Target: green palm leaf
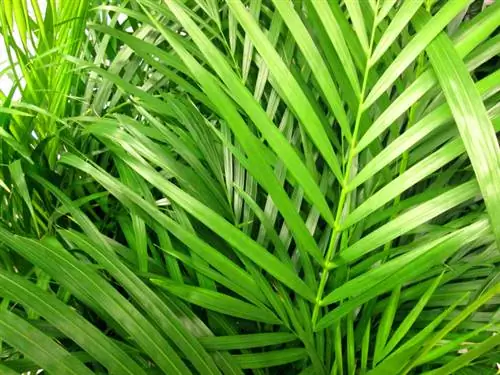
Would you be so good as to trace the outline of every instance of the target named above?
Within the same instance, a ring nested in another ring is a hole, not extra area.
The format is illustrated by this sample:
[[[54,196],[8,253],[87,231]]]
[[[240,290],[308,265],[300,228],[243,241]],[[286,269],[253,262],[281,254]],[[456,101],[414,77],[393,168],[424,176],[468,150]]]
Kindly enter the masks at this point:
[[[0,373],[153,374],[402,374],[493,373],[498,352],[499,306],[500,183],[498,35],[500,4],[465,0],[369,0],[365,1],[197,0],[52,1],[10,0],[0,4],[0,148]]]

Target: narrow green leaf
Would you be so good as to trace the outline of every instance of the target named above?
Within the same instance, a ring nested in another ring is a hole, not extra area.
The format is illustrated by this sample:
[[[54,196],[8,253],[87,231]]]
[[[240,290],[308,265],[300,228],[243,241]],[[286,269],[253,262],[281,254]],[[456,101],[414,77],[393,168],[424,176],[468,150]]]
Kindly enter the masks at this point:
[[[124,234],[126,237],[130,247],[137,253],[137,262],[139,271],[144,272],[148,272],[148,245],[146,228],[146,224],[140,216],[134,213],[131,213],[131,223],[130,231],[123,230]],[[115,165],[116,165],[122,180],[127,186],[131,186],[136,188],[140,186],[137,181],[139,178],[119,160],[115,160]]]
[[[441,8],[437,14],[432,17],[421,31],[416,34],[410,42],[408,42],[404,48],[380,78],[370,92],[362,106],[365,110],[371,106],[393,83],[403,72],[447,25],[469,2],[469,0],[456,0],[447,3]]]
[[[381,356],[382,359],[387,356],[405,336],[408,332],[417,319],[419,315],[423,310],[432,295],[440,283],[444,274],[442,272],[432,283],[428,289],[422,295],[412,309],[398,327],[394,333],[385,347]]]
[[[140,197],[129,188],[108,177],[103,180],[99,180],[109,191],[125,204],[132,202],[136,207],[146,211],[141,211],[145,217],[150,217],[154,220],[162,227],[169,231],[188,247],[195,253],[203,258],[220,272],[225,275],[236,283],[242,288],[246,289],[251,293],[258,298],[262,299],[261,293],[257,287],[255,281],[243,270],[218,251],[182,227],[169,217],[158,210],[158,207],[146,201]],[[58,197],[67,207],[71,207],[71,201],[65,197],[63,193],[46,181],[38,177],[37,181],[44,185]],[[82,219],[78,221],[82,226]],[[74,209],[71,214],[75,215]]]
[[[342,224],[342,227],[348,228],[382,207],[391,200],[398,196],[402,193],[450,162],[465,152],[463,142],[458,138],[448,143],[432,154],[413,166],[372,195],[359,206],[349,214]]]
[[[480,307],[490,300],[492,298],[500,293],[500,283],[498,283],[489,289],[478,298],[470,303],[454,317],[440,330],[433,335],[425,344],[423,350],[419,354],[419,356],[414,359],[407,368],[409,370],[421,359],[443,338],[459,324]]]
[[[15,24],[17,29],[18,35],[19,35],[24,47],[27,48],[28,42],[27,42],[29,26],[27,20],[27,10],[25,4],[25,0],[12,0],[13,2],[12,6],[14,15]]]
[[[165,106],[163,101],[129,82],[118,75],[114,74],[107,70],[102,69],[92,64],[72,57],[68,57],[69,61],[74,63],[83,69],[87,69],[97,73],[114,84],[125,93],[133,96],[142,103],[158,113],[168,116],[175,116],[171,109],[167,106]]]
[[[370,349],[371,327],[371,319],[369,319],[362,337],[361,350],[360,369],[363,373],[367,370],[368,358]]]
[[[322,300],[322,304],[329,304],[347,298],[359,295],[391,276],[397,271],[409,264],[414,260],[421,256],[446,240],[454,236],[450,234],[442,238],[436,239],[414,247],[411,251],[388,261],[383,264],[349,280],[337,288]]]
[[[267,346],[278,345],[290,342],[297,340],[297,336],[291,333],[283,332],[277,332],[273,333],[240,334],[232,336],[224,336],[200,337],[199,340],[202,345],[208,350],[212,350],[216,351],[221,350],[230,350],[243,349],[258,348]]]
[[[353,189],[361,184],[374,175],[407,150],[432,132],[452,121],[453,117],[448,105],[444,103],[414,124],[400,136],[393,141],[383,150],[372,159],[365,166],[353,179],[350,183],[348,188]],[[497,82],[500,78],[500,71],[496,71],[479,81],[476,86],[481,95],[484,100],[500,90],[500,87]],[[364,143],[365,136],[358,146],[360,151],[363,147],[369,143],[393,122],[394,118],[388,118],[383,114],[377,118],[370,129],[365,135],[367,137]],[[392,116],[389,112],[385,112],[388,116]],[[373,128],[377,132],[370,132]],[[392,110],[397,111],[393,107]],[[383,125],[384,123],[388,126]]]
[[[263,303],[257,299],[254,295],[248,292],[248,290],[242,288],[236,283],[232,280],[222,275],[201,262],[193,260],[192,256],[184,254],[180,252],[176,251],[171,248],[167,249],[160,249],[176,259],[180,260],[184,265],[193,269],[200,274],[218,283],[231,290],[255,304],[261,305]],[[180,283],[184,280],[175,280]]]
[[[204,308],[224,314],[249,320],[272,324],[279,324],[280,320],[271,312],[258,307],[225,294],[198,287],[189,286],[165,279],[151,278],[151,282],[157,285],[180,298]]]
[[[293,264],[282,241],[274,228],[274,224],[266,214],[252,198],[243,190],[235,185],[235,191],[242,197],[245,202],[253,211],[261,223],[262,227],[266,232],[267,236],[275,247],[275,251],[282,262],[290,264],[291,269],[294,269]]]
[[[287,364],[305,359],[308,355],[306,350],[302,348],[294,348],[292,349],[285,349],[277,351],[273,351],[262,353],[258,353],[234,355],[233,357],[238,363],[242,369],[254,369],[265,368]]]
[[[189,370],[173,349],[153,325],[134,307],[104,279],[96,273],[95,269],[77,260],[53,238],[47,237],[43,245],[36,241],[13,235],[0,227],[0,239],[18,253],[42,269],[67,288],[76,296],[90,306],[96,308],[100,313],[107,314],[103,317],[111,318],[121,325],[153,360],[165,371],[184,371],[189,374]]]
[[[397,0],[384,0],[380,2],[381,7],[376,18],[376,24],[379,24],[389,13],[394,7],[394,5],[399,1]]]
[[[256,48],[262,56],[269,68],[275,80],[276,85],[279,85],[280,93],[290,104],[313,141],[337,178],[342,182],[342,175],[339,162],[336,156],[323,125],[314,110],[305,94],[279,55],[247,11],[241,2],[238,0],[229,2],[228,5],[240,23],[245,29],[250,36]],[[340,113],[336,113],[336,117],[339,122],[343,121],[343,115]]]
[[[274,0],[275,7],[281,15],[284,21],[287,25],[297,44],[301,50],[315,77],[318,85],[321,88],[332,111],[338,117],[338,121],[343,133],[349,143],[352,139],[352,135],[339,93],[324,61],[314,42],[293,6],[291,2],[278,0]]]
[[[500,149],[494,128],[488,116],[484,105],[471,77],[448,38],[439,38],[439,45],[428,49],[427,53],[451,110],[471,162],[487,207],[492,225],[497,241],[497,245],[500,246],[500,216],[496,213],[500,212]],[[415,18],[415,23],[419,29],[426,27],[426,14],[420,11]]]
[[[346,319],[347,329],[347,369],[348,374],[356,374],[356,345],[354,333],[354,318],[352,314],[349,314]]]
[[[9,165],[9,169],[13,182],[27,206],[32,217],[34,222],[36,223],[35,217],[35,213],[33,207],[30,195],[26,181],[24,172],[22,167],[21,160],[18,159]]]
[[[0,364],[0,372],[4,375],[19,375],[19,373],[6,366],[7,365]]]
[[[438,369],[424,373],[428,375],[445,375],[454,373],[458,370],[466,366],[476,358],[487,352],[491,351],[495,348],[500,345],[500,335],[494,335],[477,345],[466,353],[454,359]]]
[[[228,124],[231,123],[238,124],[239,133],[237,132],[240,144],[246,147],[249,164],[249,168],[254,176],[264,188],[268,191],[276,205],[280,210],[287,222],[288,226],[292,231],[302,251],[308,251],[318,262],[322,262],[322,256],[314,240],[308,231],[292,203],[289,199],[285,191],[266,162],[256,143],[257,141],[248,128],[234,106],[228,105],[230,99],[220,89],[220,85],[210,73],[205,69],[185,50],[171,33],[161,28],[157,21],[153,18],[153,22],[157,22],[158,27],[164,31],[163,35],[181,57],[190,70],[196,73],[198,80],[203,84],[204,90],[209,93],[213,103],[217,106]],[[176,6],[172,1],[167,4],[172,7]],[[150,4],[150,0],[141,0]]]
[[[0,108],[0,113],[2,113],[17,116],[33,117],[33,114],[15,109],[4,106],[3,106],[1,107]],[[1,103],[4,104],[5,106],[5,103]]]
[[[10,134],[1,127],[0,128],[0,139],[5,142],[22,156],[31,163],[33,163],[30,156],[31,153],[27,147],[19,142]]]
[[[358,38],[362,47],[368,56],[369,47],[368,34],[365,24],[365,22],[361,8],[361,3],[356,0],[345,0],[345,4],[355,31]]]
[[[197,338],[198,341],[200,337],[214,337],[214,333],[212,331],[212,327],[217,330],[212,323],[212,317],[217,313],[209,314],[209,319],[210,323],[206,323],[201,319],[196,314],[191,308],[187,306],[178,299],[172,299],[165,293],[161,291],[162,298],[175,315],[188,326],[191,331]],[[211,356],[214,360],[222,373],[222,374],[235,375],[243,375],[243,372],[236,362],[228,352],[222,351],[215,352],[210,352]],[[221,315],[217,315],[222,319],[225,318]]]
[[[338,264],[351,263],[363,255],[371,251],[393,239],[411,230],[456,206],[477,195],[479,191],[476,181],[472,180],[452,189],[437,197],[419,205],[399,216],[395,219],[364,237],[349,247],[332,260],[332,265]]]
[[[343,350],[343,337],[342,333],[341,320],[335,322],[332,328],[334,333],[334,349],[335,357],[334,366],[338,374],[344,374],[343,355],[344,351]]]
[[[485,44],[490,40],[495,38],[493,35],[498,26],[498,18],[500,14],[500,5],[496,2],[482,9],[482,11],[474,17],[461,25],[457,32],[452,37],[456,49],[462,59],[466,55],[491,35],[493,37],[488,39]]]
[[[442,261],[451,255],[463,246],[483,236],[487,235],[489,229],[487,219],[482,219],[477,222],[463,229],[456,232],[455,235],[447,237],[445,241],[440,242],[414,261],[394,272],[390,275],[374,286],[370,284],[366,291],[344,302],[338,307],[326,314],[318,323],[315,329],[319,331],[330,326],[362,304],[383,293],[394,288],[394,285],[400,285],[416,277]],[[320,305],[325,305],[334,300],[333,296],[327,295]]]
[[[401,287],[397,286],[392,292],[387,302],[387,305],[383,312],[377,332],[375,344],[374,355],[373,359],[374,363],[378,363],[382,358],[382,352],[385,347],[393,325],[399,302],[399,299],[401,291]]]
[[[335,16],[327,1],[309,1],[316,11],[333,45],[346,72],[348,78],[355,93],[359,97],[361,88],[354,63],[343,32],[335,18]]]
[[[219,15],[219,11],[220,11],[216,0],[196,0],[197,3],[201,6],[202,6],[205,11],[210,17],[216,23],[219,28],[221,27],[221,23]]]
[[[453,340],[449,341],[428,353],[428,354],[415,364],[419,366],[425,363],[431,362],[435,360],[439,360],[443,356],[452,351],[458,351],[465,343],[470,343],[471,339],[477,336],[481,333],[487,330],[494,329],[495,322],[494,321],[490,323],[482,325],[478,328],[467,332],[466,334],[458,335],[458,337]]]
[[[411,1],[403,2],[401,6],[389,25],[385,30],[376,47],[371,57],[368,65],[373,66],[378,61],[400,34],[404,28],[410,21],[416,12],[421,6],[424,0],[413,0]]]
[[[234,99],[244,109],[267,140],[272,148],[288,168],[288,170],[302,186],[307,196],[319,209],[323,217],[333,224],[334,218],[312,175],[296,152],[255,99],[232,70],[224,57],[180,7],[175,6],[175,2],[169,2],[170,8],[193,38],[205,55],[208,60],[228,87]],[[235,134],[255,138],[249,131],[238,126],[239,122],[231,122],[227,124],[232,127]],[[253,152],[259,152],[258,142],[256,139],[253,143],[255,147]],[[335,90],[336,103],[340,106],[340,97]],[[331,81],[328,87],[336,87]],[[321,78],[322,82],[326,80],[326,76]],[[327,66],[322,65],[325,71]]]
[[[245,35],[245,38],[243,47],[242,72],[243,84],[247,81],[250,68],[251,64],[253,60],[253,47],[252,42],[248,35]],[[261,7],[261,0],[252,0],[249,7],[250,11],[254,18],[258,21],[259,19]]]
[[[42,332],[35,328],[23,319],[13,313],[4,310],[0,312],[0,337],[14,347],[21,351],[29,358],[46,370],[52,373],[57,374],[92,375],[93,373],[80,361]]]
[[[190,334],[176,317],[153,291],[149,288],[132,272],[108,249],[97,246],[88,238],[74,231],[60,231],[60,234],[67,240],[74,243],[82,250],[86,252],[107,270],[136,300],[140,304],[149,308],[146,312],[173,341],[178,348],[184,353],[197,369],[207,374],[218,374],[219,372],[209,355],[204,351],[195,338]]]
[[[370,371],[369,371],[367,375],[382,375],[392,371],[397,371],[398,373],[402,373],[405,366],[421,348],[421,344],[428,336],[432,334],[438,325],[463,301],[468,297],[468,294],[464,294],[461,298],[436,317],[433,321],[409,340],[395,352],[380,364]]]
[[[25,279],[14,274],[0,271],[0,294],[31,308],[46,319],[50,323],[71,339],[103,365],[112,373],[131,374],[146,374],[142,368],[134,361],[117,345],[73,310],[58,299]]]
[[[13,6],[13,1],[15,0],[5,0],[3,3],[3,7],[1,12],[2,16],[5,16],[6,20],[6,24],[11,28],[12,28],[13,22],[13,17],[14,13],[12,8]]]
[[[310,300],[314,300],[314,294],[298,276],[274,256],[238,229],[202,204],[168,181],[155,171],[123,154],[122,159],[146,179],[153,183],[172,199],[182,206],[186,211],[192,214],[217,233],[221,235],[240,252],[301,295]],[[108,175],[73,155],[64,155],[60,161],[73,166],[91,175],[111,191],[111,187],[115,187],[113,194],[119,197],[125,194],[129,200],[132,195],[123,185],[119,185]]]

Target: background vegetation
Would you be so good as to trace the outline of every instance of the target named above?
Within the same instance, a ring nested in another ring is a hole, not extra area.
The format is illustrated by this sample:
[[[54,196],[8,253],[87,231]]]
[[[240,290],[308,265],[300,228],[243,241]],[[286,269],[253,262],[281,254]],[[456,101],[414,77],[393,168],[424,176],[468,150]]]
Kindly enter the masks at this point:
[[[500,281],[500,153],[498,144],[500,71],[498,67],[500,4],[465,0],[338,0],[187,0],[71,1],[3,0],[0,7],[1,33],[6,46],[2,76],[11,78],[13,87],[0,90],[0,373],[101,374],[434,374],[494,374],[499,357]]]

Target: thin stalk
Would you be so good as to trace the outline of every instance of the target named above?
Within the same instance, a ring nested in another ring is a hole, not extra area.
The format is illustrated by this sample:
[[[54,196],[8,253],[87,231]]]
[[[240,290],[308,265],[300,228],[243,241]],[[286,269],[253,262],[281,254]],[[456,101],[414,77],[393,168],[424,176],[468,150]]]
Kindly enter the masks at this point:
[[[363,74],[363,79],[359,102],[352,138],[350,144],[344,179],[342,186],[334,222],[332,233],[326,255],[323,262],[323,267],[312,316],[312,323],[314,328],[319,312],[320,304],[329,274],[329,263],[334,254],[338,237],[342,230],[340,225],[345,202],[349,193],[348,184],[353,160],[357,153],[355,150],[359,128],[364,110],[364,104],[366,89],[370,67],[370,59],[373,51],[373,47],[376,25],[375,20],[372,25],[369,49],[365,67]],[[376,10],[378,7],[378,0],[376,1]],[[376,13],[373,18],[376,19]]]

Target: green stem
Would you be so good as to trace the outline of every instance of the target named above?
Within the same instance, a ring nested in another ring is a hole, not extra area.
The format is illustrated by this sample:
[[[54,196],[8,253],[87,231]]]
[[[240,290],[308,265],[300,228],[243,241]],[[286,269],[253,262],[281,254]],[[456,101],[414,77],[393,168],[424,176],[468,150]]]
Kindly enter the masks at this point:
[[[339,234],[342,232],[341,227],[342,213],[344,210],[344,205],[350,191],[348,187],[353,160],[357,153],[355,149],[356,145],[359,128],[364,110],[364,104],[366,88],[368,80],[368,75],[371,67],[370,58],[373,51],[373,47],[376,24],[376,14],[375,14],[371,32],[370,43],[368,54],[365,67],[363,74],[363,79],[358,108],[351,142],[350,141],[349,151],[344,178],[338,204],[332,233],[330,239],[326,255],[323,262],[323,267],[312,316],[312,323],[314,328],[319,312],[320,304],[329,274],[329,263],[334,254]],[[378,0],[376,5],[378,8]]]

